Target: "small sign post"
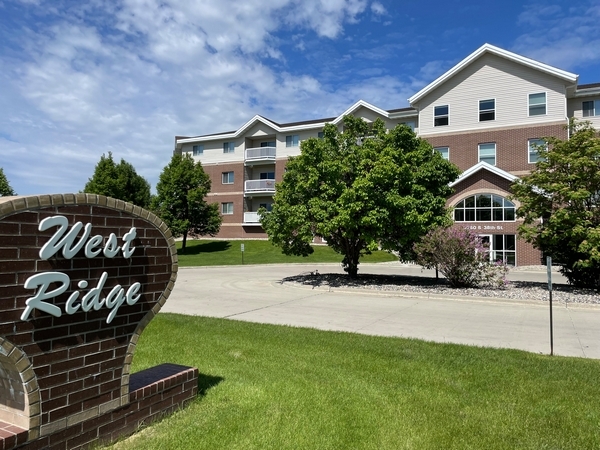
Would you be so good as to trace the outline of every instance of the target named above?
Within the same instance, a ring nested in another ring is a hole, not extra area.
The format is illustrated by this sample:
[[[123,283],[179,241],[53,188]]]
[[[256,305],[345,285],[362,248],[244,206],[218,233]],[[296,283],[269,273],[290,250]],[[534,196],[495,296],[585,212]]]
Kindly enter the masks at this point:
[[[244,253],[245,247],[243,243],[242,242],[241,246],[242,262],[242,266],[244,263]]]
[[[552,275],[551,277],[552,260],[551,256],[547,256],[547,265],[548,287],[549,291],[550,325],[550,350],[551,348],[550,354],[552,357],[553,353],[553,322],[552,299]]]

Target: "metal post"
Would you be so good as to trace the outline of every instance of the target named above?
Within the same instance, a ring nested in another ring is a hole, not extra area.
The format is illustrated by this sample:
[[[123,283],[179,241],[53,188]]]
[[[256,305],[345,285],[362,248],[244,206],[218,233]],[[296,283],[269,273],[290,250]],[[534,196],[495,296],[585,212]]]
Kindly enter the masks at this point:
[[[552,297],[552,279],[551,274],[552,260],[550,256],[547,256],[547,266],[548,284],[549,294],[550,330],[550,355],[553,356],[553,320]]]

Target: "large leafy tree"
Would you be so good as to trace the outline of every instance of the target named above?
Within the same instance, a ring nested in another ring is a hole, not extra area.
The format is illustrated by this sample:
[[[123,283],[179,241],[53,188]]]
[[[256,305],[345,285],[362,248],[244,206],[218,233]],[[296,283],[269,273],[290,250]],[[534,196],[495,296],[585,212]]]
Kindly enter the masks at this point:
[[[217,203],[208,204],[204,199],[211,189],[211,182],[209,177],[204,171],[200,162],[195,163],[193,159],[189,154],[183,155],[175,154],[168,165],[163,169],[156,187],[157,194],[152,201],[152,209],[164,220],[175,236],[183,236],[182,251],[186,250],[187,235],[199,236],[206,235],[214,236],[218,233],[222,220]]]
[[[16,195],[16,194],[10,185],[7,178],[6,177],[2,168],[0,168],[0,196],[12,196]]]
[[[271,241],[282,248],[284,254],[309,255],[313,250],[310,244],[315,235],[324,238],[329,246],[343,255],[342,264],[350,277],[357,277],[359,258],[377,248],[398,252],[402,260],[413,260],[413,244],[433,227],[448,224],[450,220],[445,205],[446,199],[452,190],[447,185],[458,176],[460,170],[446,160],[425,141],[417,137],[409,127],[400,125],[388,132],[383,121],[378,120],[370,124],[359,118],[347,115],[344,119],[344,132],[339,132],[337,126],[330,124],[325,125],[323,139],[311,138],[301,143],[301,155],[289,159],[282,182],[278,184],[271,212],[261,211],[261,222]]]
[[[579,122],[572,120],[569,125],[569,139],[563,140],[553,137],[545,139],[546,144],[538,149],[539,158],[533,171],[512,185],[514,196],[521,204],[517,211],[518,216],[523,218],[524,222],[519,228],[519,234],[547,255],[552,256],[553,261],[561,265],[561,271],[571,283],[577,286],[600,288],[600,133],[588,122]]]
[[[137,174],[133,166],[122,158],[119,164],[115,163],[111,152],[109,152],[108,157],[103,154],[95,168],[94,174],[87,183],[84,188],[84,192],[108,196],[128,202],[144,208],[150,206],[150,186],[147,180],[141,176]]]

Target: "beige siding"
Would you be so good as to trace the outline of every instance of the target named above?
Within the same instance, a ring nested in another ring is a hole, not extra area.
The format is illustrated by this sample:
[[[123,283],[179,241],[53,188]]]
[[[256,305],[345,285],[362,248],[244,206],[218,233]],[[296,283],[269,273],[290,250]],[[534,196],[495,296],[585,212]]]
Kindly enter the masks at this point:
[[[360,107],[352,113],[353,116],[361,118],[369,122],[373,122],[377,119],[383,120],[387,129],[393,129],[397,125],[401,123],[405,123],[412,122],[415,127],[417,123],[417,115],[413,118],[405,119],[389,119],[378,114],[372,110],[364,107]],[[340,131],[343,128],[339,127]],[[343,124],[343,122],[340,123]]]
[[[425,135],[520,125],[535,124],[565,120],[566,114],[566,104],[565,100],[566,88],[563,80],[493,55],[484,55],[429,94],[419,102],[419,133]],[[546,92],[547,114],[543,115],[528,117],[528,94]],[[479,122],[479,100],[495,99],[496,115],[495,120]],[[434,106],[449,105],[449,125],[434,127]]]
[[[266,125],[261,122],[259,122],[253,126],[243,134],[246,138],[273,136],[277,132],[272,128]]]
[[[596,128],[600,128],[600,111],[596,111],[597,116],[591,117],[583,117],[583,101],[596,101],[600,100],[600,96],[591,97],[591,96],[587,97],[573,98],[568,100],[568,109],[569,117],[574,117],[577,119],[590,121]]]
[[[214,141],[185,144],[182,147],[182,152],[188,152],[192,154],[193,145],[204,144],[204,151],[202,155],[194,157],[195,161],[199,161],[203,164],[228,163],[237,162],[242,162],[244,158],[244,150],[243,139],[237,138],[239,139],[223,139]],[[223,142],[235,142],[235,153],[223,153]]]
[[[290,156],[296,156],[300,154],[300,143],[312,137],[317,138],[319,129],[312,129],[314,130],[296,131],[285,133],[281,133],[277,135],[277,158],[286,158]],[[286,135],[299,135],[299,145],[296,147],[286,147]]]

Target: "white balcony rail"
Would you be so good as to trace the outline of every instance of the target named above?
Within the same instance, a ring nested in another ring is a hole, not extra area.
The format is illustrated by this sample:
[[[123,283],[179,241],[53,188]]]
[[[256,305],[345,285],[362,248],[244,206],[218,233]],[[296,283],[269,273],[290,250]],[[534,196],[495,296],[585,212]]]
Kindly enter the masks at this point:
[[[276,154],[276,147],[260,147],[256,148],[252,148],[246,149],[245,154],[245,160],[275,160]]]
[[[263,179],[261,180],[249,180],[245,182],[245,192],[275,192],[275,180],[271,179]]]
[[[244,215],[244,223],[260,223],[259,216],[257,212],[245,212]]]

